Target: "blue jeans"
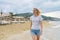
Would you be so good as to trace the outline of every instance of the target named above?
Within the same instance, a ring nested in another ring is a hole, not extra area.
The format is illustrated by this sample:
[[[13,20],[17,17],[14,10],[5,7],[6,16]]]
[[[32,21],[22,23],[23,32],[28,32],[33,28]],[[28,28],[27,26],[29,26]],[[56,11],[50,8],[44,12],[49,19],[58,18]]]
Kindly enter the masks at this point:
[[[31,34],[34,35],[40,36],[40,29],[38,30],[31,29]]]

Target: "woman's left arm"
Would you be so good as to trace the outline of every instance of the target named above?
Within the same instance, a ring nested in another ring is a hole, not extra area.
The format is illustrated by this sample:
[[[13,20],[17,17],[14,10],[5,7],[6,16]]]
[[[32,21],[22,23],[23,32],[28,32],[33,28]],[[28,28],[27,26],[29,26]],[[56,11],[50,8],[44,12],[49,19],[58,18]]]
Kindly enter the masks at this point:
[[[42,35],[43,28],[42,21],[40,21],[40,25],[41,35]]]

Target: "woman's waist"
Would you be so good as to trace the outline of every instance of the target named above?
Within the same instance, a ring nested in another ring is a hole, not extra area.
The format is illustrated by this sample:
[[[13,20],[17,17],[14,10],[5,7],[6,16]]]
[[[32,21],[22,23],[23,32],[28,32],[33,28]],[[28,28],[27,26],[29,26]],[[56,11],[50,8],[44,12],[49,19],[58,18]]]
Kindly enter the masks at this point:
[[[31,29],[40,29],[40,26],[32,26]]]
[[[34,25],[36,24],[32,25],[32,27],[39,27],[41,25]]]

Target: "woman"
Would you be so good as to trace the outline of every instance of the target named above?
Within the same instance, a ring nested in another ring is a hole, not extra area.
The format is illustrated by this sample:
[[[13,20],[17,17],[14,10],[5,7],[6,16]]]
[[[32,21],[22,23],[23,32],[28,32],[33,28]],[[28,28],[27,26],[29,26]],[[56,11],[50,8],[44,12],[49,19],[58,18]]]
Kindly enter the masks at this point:
[[[39,40],[42,33],[42,19],[40,15],[40,11],[36,8],[33,9],[33,14],[30,18],[30,28],[32,36],[32,39],[35,40]]]

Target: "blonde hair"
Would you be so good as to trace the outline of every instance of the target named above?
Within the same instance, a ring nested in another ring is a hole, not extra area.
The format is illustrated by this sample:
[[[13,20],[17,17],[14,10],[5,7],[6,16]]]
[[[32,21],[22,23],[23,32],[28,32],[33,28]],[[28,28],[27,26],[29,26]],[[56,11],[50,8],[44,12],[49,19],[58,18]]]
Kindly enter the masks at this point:
[[[37,11],[37,15],[40,15],[40,13],[39,9],[35,8],[33,8]]]

